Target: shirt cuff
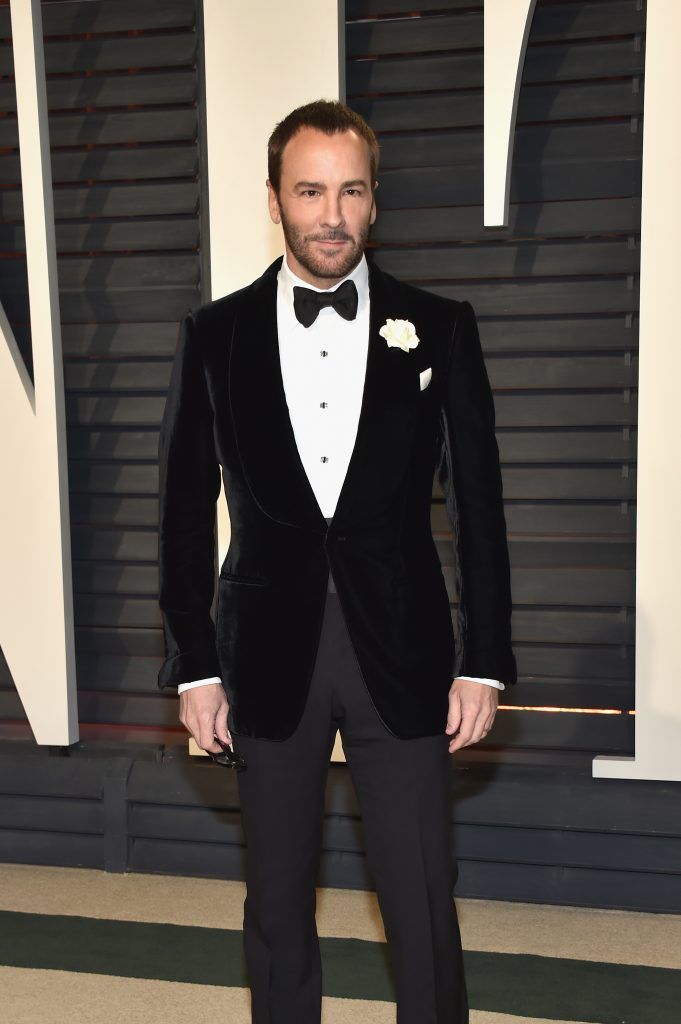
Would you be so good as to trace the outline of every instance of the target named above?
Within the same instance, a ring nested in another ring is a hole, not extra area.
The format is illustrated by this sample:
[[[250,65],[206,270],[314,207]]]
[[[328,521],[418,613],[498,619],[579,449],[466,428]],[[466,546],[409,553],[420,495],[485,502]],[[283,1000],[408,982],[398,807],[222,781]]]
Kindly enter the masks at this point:
[[[185,690],[204,685],[213,684],[220,684],[222,678],[215,676],[184,683],[179,684],[177,688],[178,695]]]
[[[505,690],[505,685],[499,681],[487,678],[462,675],[456,677],[478,682],[495,687],[501,690]]]

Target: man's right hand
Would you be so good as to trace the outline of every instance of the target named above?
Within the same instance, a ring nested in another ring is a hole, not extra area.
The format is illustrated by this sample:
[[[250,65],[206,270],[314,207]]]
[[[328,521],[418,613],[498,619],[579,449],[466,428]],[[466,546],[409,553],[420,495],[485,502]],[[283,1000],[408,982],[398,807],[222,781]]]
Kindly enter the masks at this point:
[[[194,738],[199,747],[207,751],[218,753],[223,750],[215,738],[219,737],[223,742],[231,746],[232,740],[227,723],[229,707],[224,688],[221,684],[207,684],[184,690],[179,696],[180,701],[179,716],[181,722]]]

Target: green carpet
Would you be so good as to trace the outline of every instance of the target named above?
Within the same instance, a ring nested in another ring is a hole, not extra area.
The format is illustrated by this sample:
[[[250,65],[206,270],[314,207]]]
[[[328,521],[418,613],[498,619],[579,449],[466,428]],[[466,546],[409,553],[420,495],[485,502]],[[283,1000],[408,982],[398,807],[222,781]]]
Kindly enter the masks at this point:
[[[241,932],[236,930],[7,911],[0,911],[0,964],[13,967],[60,970],[221,986],[247,986]],[[517,954],[465,951],[465,965],[471,1008],[520,1016],[608,1024],[678,1024],[681,1011],[681,970]],[[325,937],[320,938],[322,952],[325,996],[388,1001],[395,1000],[385,944],[365,940]]]

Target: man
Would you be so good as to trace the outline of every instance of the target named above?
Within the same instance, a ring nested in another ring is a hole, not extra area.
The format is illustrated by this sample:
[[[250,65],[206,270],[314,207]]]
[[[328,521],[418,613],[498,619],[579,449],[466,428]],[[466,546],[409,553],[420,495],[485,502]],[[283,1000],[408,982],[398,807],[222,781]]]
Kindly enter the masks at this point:
[[[337,728],[360,803],[369,867],[373,874],[395,976],[399,1024],[467,1024],[468,1005],[454,892],[456,868],[450,853],[449,754],[489,734],[502,685],[517,681],[510,631],[510,575],[493,404],[472,306],[405,285],[366,261],[364,251],[376,211],[378,144],[367,122],[339,102],[319,101],[296,109],[277,126],[268,143],[269,216],[284,229],[285,253],[249,286],[188,313],[182,324],[160,436],[159,588],[167,652],[158,685],[180,691],[180,719],[204,750],[216,752],[229,743],[248,766],[238,775],[247,864],[244,939],[255,1024],[320,1024],[321,966],[315,919],[315,879],[319,860],[326,774]],[[430,526],[433,473],[438,472],[456,542],[459,630],[455,638],[448,597]],[[231,543],[219,576],[216,622],[212,621],[215,507],[222,467],[231,524]]]

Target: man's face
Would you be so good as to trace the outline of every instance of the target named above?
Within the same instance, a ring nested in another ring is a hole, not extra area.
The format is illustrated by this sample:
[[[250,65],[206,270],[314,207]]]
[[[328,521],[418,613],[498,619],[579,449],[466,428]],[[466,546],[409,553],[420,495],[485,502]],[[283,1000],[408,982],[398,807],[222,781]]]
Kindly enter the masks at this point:
[[[365,248],[370,226],[375,221],[376,213],[370,170],[370,157],[368,144],[353,129],[330,136],[313,128],[303,128],[288,142],[283,151],[279,196],[268,181],[268,199],[270,215],[274,223],[282,223],[288,262],[293,272],[309,283],[321,288],[330,288],[348,274],[360,260]]]

